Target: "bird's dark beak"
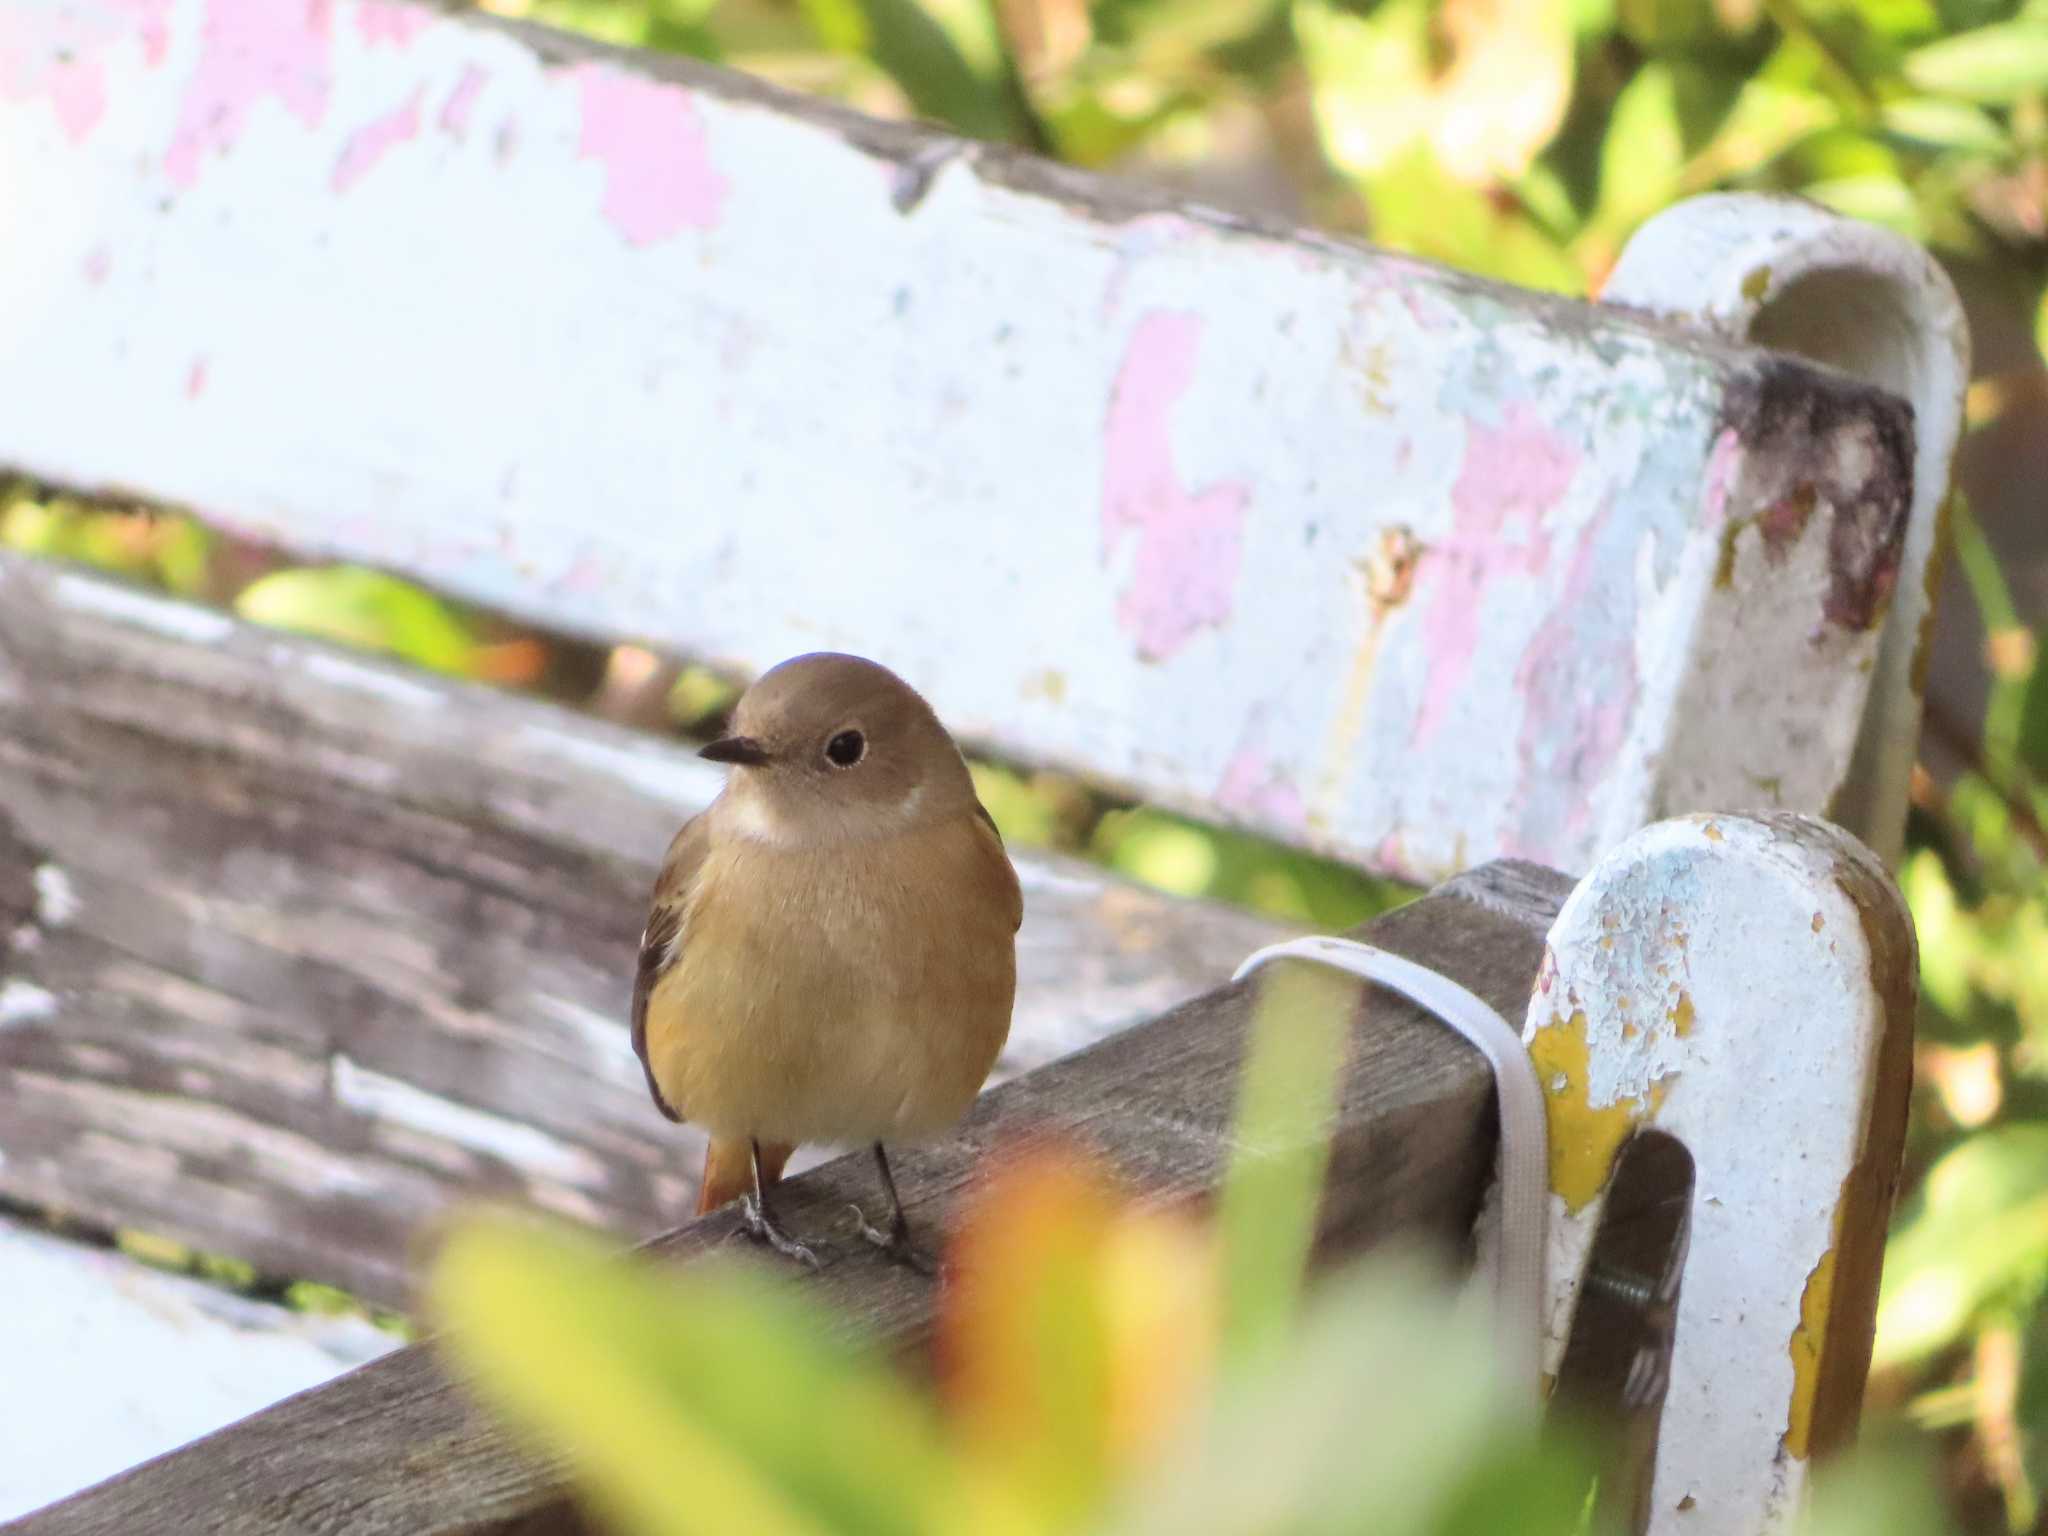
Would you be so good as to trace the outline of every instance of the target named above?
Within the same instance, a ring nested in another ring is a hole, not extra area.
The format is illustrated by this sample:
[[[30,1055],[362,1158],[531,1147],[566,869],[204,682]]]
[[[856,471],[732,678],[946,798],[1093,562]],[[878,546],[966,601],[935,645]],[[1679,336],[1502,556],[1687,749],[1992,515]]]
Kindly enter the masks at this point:
[[[728,736],[712,742],[701,749],[698,755],[710,761],[751,767],[761,766],[770,761],[770,754],[757,739],[745,736]]]

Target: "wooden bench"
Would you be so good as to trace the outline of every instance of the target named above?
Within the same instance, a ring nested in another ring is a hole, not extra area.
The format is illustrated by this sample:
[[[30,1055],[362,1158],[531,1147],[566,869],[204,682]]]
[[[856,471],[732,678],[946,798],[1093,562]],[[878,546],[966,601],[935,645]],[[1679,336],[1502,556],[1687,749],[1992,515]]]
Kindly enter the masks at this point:
[[[0,463],[49,483],[168,502],[305,558],[371,562],[551,631],[700,658],[743,675],[806,648],[856,649],[911,677],[969,746],[1438,888],[1369,930],[1517,1018],[1551,1095],[1552,1257],[1545,1369],[1568,1379],[1583,1274],[1632,1136],[1668,1131],[1706,1195],[1637,1262],[1684,1279],[1647,1505],[1649,1530],[1750,1531],[1782,1518],[1859,1406],[1909,1064],[1913,935],[1882,864],[1900,848],[1930,572],[1968,362],[1954,294],[1918,249],[1803,204],[1741,196],[1681,204],[1634,237],[1600,305],[1562,302],[786,95],[733,75],[493,20],[374,0],[275,10],[170,0],[155,10],[84,6],[9,18],[21,66],[0,107],[14,205],[39,237],[0,254],[0,337],[34,363],[0,383]],[[641,1239],[687,1211],[698,1146],[651,1111],[622,1024],[647,883],[670,830],[718,787],[686,747],[14,555],[0,564],[0,1195],[191,1243],[404,1306],[418,1237],[457,1200],[498,1194]],[[1200,1200],[1221,1160],[1245,988],[1220,984],[1274,924],[1149,892],[1067,859],[1019,854],[1027,904],[1012,1072],[957,1137],[902,1162],[913,1219],[939,1221],[993,1134],[1018,1119],[1079,1127],[1161,1196]],[[21,1522],[24,1532],[567,1529],[555,1481],[478,1420],[417,1348],[377,1362]],[[1396,1229],[1470,1233],[1490,1168],[1491,1084],[1480,1060],[1406,1005],[1373,993],[1346,1093],[1319,1251],[1344,1254]],[[915,1348],[931,1299],[915,1276],[850,1259],[815,1282],[884,1340]],[[861,1164],[830,1161],[791,1184],[794,1221],[858,1194]],[[722,1213],[658,1239],[680,1254],[730,1235]]]

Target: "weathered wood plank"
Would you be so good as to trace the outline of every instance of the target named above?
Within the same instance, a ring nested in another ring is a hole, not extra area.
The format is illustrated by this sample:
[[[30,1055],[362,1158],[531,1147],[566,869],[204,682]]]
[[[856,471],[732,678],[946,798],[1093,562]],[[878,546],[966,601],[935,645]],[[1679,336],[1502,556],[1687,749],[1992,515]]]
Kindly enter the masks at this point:
[[[1615,310],[1515,292],[1324,236],[1273,228],[924,130],[878,124],[700,65],[380,0],[285,8],[80,0],[0,10],[17,82],[0,100],[12,209],[38,236],[0,251],[0,340],[38,364],[0,377],[0,460],[60,483],[139,490],[286,547],[383,563],[548,627],[649,642],[750,670],[820,645],[869,653],[915,678],[964,737],[1423,880],[1501,853],[1575,870],[1649,819],[1703,807],[1823,809],[1843,779],[1899,557],[1914,466],[1906,405],[1843,376]]]
[[[9,1527],[20,1536],[112,1536],[133,1530],[239,1536],[346,1530],[352,1536],[464,1536],[576,1529],[549,1471],[511,1448],[445,1379],[425,1345],[374,1363]],[[1163,1201],[1198,1201],[1210,1194],[1230,1147],[1230,1120],[1250,984],[1221,987],[1155,1020],[1007,1083],[982,1099],[959,1135],[901,1160],[897,1176],[921,1233],[943,1225],[983,1156],[1019,1130],[1049,1130],[1087,1139],[1140,1190]],[[1363,995],[1334,1130],[1332,1173],[1316,1239],[1319,1262],[1353,1251],[1398,1229],[1465,1244],[1490,1156],[1492,1101],[1489,1073],[1477,1053],[1401,999],[1377,992]],[[1570,888],[1568,879],[1530,866],[1500,864],[1475,871],[1362,930],[1371,941],[1441,969],[1511,1016],[1527,1005],[1547,931]],[[932,1284],[851,1241],[840,1244],[809,1284],[882,1348],[914,1352],[926,1337],[934,1296]],[[807,1233],[843,1225],[846,1203],[873,1198],[871,1164],[856,1154],[811,1171],[785,1187],[787,1221]],[[679,1259],[734,1237],[737,1218],[728,1210],[661,1239],[655,1251]]]
[[[638,933],[657,862],[676,825],[714,795],[722,775],[682,747],[535,701],[427,676],[51,565],[0,554],[0,1193],[150,1230],[403,1307],[411,1232],[457,1197],[491,1192],[642,1238],[689,1211],[702,1144],[653,1110],[624,1027]],[[1012,1074],[1196,993],[1280,928],[1244,913],[1168,900],[1070,860],[1018,855],[1026,897],[1016,1029],[999,1071]]]

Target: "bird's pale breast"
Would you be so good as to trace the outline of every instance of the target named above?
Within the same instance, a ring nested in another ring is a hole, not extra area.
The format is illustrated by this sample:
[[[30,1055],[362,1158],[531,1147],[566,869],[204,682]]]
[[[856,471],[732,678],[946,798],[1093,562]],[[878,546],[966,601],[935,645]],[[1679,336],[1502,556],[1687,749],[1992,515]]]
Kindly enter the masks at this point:
[[[953,1124],[971,1103],[1006,1039],[1014,1000],[1017,885],[997,838],[976,817],[966,814],[894,837],[802,852],[749,838],[718,842],[708,852],[685,906],[681,955],[650,996],[647,1019],[648,1060],[662,1092],[681,1115],[720,1136],[794,1142],[915,1139]]]

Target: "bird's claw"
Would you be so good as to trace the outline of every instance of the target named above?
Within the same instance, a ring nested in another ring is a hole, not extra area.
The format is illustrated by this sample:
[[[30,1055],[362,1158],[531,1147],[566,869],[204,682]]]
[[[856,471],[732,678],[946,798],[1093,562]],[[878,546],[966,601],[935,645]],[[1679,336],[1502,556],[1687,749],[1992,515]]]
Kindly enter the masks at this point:
[[[928,1278],[935,1276],[933,1264],[913,1247],[908,1222],[899,1211],[891,1228],[885,1231],[870,1224],[859,1206],[850,1206],[861,1237],[881,1250],[887,1258]]]
[[[754,1195],[748,1192],[740,1197],[740,1214],[746,1229],[753,1238],[766,1244],[778,1253],[816,1271],[822,1265],[815,1251],[788,1235],[773,1219]]]

